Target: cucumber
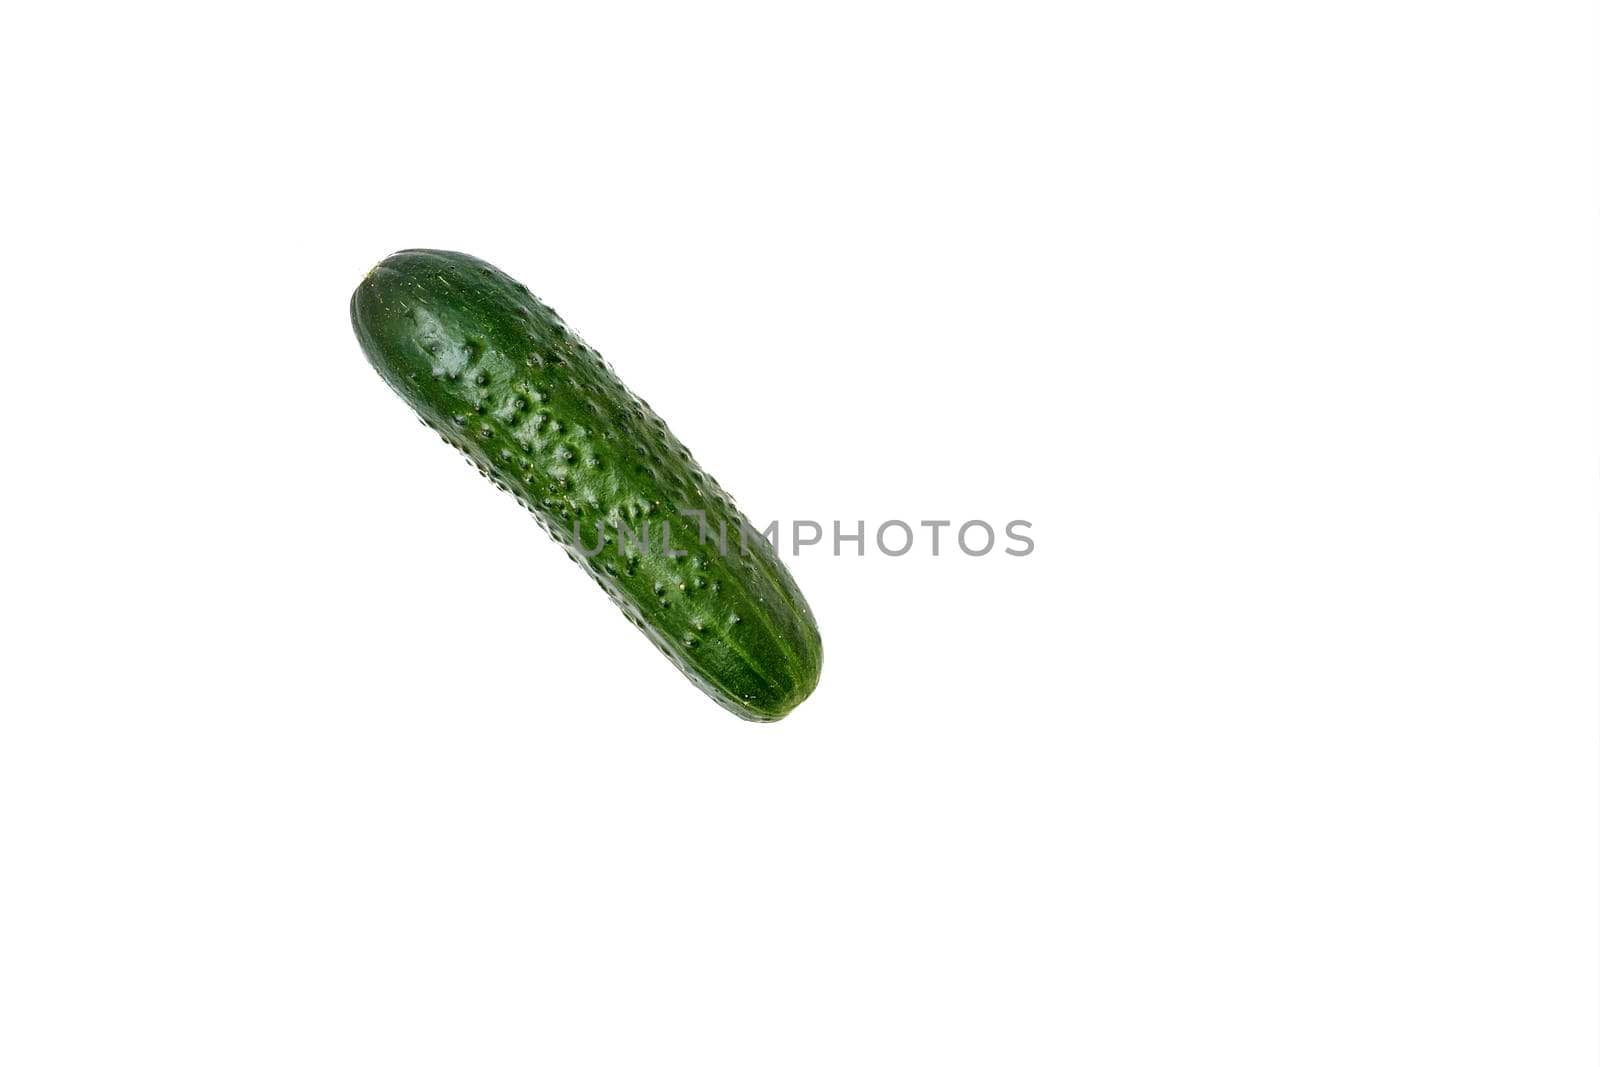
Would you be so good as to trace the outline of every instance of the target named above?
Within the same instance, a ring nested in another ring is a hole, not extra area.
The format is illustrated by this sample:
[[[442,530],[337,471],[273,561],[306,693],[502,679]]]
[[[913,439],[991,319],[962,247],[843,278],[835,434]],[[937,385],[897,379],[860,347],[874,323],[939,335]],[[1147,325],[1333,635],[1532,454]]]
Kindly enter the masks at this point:
[[[518,499],[613,599],[627,617],[695,684],[733,714],[752,721],[777,721],[813,692],[823,656],[814,615],[769,540],[750,529],[733,500],[697,463],[656,414],[624,385],[603,359],[521,284],[480,259],[449,251],[407,250],[388,257],[367,275],[350,300],[353,328],[371,365],[429,427],[467,456],[489,479]]]

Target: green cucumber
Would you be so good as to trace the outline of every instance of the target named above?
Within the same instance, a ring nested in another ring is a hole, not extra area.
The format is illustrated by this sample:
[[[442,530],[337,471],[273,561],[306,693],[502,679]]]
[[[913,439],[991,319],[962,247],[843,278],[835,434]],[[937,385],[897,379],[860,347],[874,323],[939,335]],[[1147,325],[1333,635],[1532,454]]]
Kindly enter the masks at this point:
[[[522,285],[484,261],[456,252],[407,249],[384,260],[360,283],[351,300],[352,325],[368,359],[385,381],[435,430],[494,482],[517,498],[684,674],[726,709],[747,720],[777,721],[808,696],[818,681],[823,653],[814,615],[768,539],[751,530],[730,496],[702,470],[658,416],[620,381],[604,360]]]

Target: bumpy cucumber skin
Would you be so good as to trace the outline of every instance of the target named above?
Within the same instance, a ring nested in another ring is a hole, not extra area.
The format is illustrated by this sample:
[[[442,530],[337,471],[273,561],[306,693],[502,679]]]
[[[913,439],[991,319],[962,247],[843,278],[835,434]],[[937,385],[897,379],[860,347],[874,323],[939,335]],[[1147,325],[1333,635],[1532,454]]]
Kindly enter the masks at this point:
[[[370,272],[351,298],[351,319],[360,344],[377,372],[439,435],[466,455],[488,478],[517,498],[614,600],[629,619],[691,680],[726,709],[749,721],[778,721],[810,694],[819,678],[823,650],[813,613],[767,538],[752,534],[739,546],[744,519],[731,497],[705,473],[657,415],[623,385],[604,360],[525,287],[491,265],[463,253],[408,249],[388,257]],[[653,545],[646,553],[617,535],[618,522],[635,531],[648,519]],[[702,540],[700,522],[679,509],[703,511],[712,537],[726,523],[728,552]],[[584,554],[597,543],[596,522],[606,523],[606,545],[590,559]],[[670,544],[682,558],[662,553],[661,523],[671,526]],[[584,551],[574,548],[575,521]]]

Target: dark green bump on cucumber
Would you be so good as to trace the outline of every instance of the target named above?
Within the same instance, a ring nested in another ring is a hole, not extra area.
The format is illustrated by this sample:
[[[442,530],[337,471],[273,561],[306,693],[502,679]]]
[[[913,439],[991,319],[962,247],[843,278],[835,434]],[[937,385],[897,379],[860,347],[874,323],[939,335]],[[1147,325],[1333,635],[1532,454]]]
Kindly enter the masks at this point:
[[[669,659],[712,698],[743,719],[779,720],[811,693],[819,677],[822,653],[816,622],[803,596],[767,538],[753,534],[740,542],[745,520],[728,494],[706,475],[658,416],[623,385],[602,358],[520,283],[479,259],[452,251],[408,250],[391,255],[368,274],[351,298],[352,323],[367,357],[383,378],[434,430],[496,484],[516,497]],[[647,520],[652,544],[645,550],[617,534],[620,523],[635,531]],[[700,510],[713,537],[702,545],[700,519],[679,509]],[[670,526],[670,545],[681,557],[662,552],[662,522]],[[596,523],[605,523],[606,543],[595,554]],[[729,533],[725,555],[714,534],[724,524]]]

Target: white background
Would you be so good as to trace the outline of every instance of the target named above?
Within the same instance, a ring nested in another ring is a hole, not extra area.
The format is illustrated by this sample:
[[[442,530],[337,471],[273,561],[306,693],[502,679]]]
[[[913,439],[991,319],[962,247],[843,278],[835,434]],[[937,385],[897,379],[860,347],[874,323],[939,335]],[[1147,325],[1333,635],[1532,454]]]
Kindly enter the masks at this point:
[[[1597,1051],[1596,197],[1593,11],[1578,2],[1133,3],[1055,5],[413,5],[29,7],[9,14],[4,50],[5,547],[0,565],[0,1061],[8,1065],[1015,1064],[1594,1064]],[[597,347],[756,518],[1032,520],[1032,557],[801,555],[791,566],[821,620],[827,661],[818,693],[777,727],[740,723],[687,685],[523,514],[420,426],[366,365],[347,324],[348,293],[379,257],[411,245],[469,250],[522,279]]]

